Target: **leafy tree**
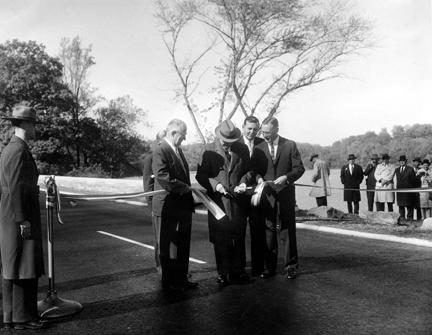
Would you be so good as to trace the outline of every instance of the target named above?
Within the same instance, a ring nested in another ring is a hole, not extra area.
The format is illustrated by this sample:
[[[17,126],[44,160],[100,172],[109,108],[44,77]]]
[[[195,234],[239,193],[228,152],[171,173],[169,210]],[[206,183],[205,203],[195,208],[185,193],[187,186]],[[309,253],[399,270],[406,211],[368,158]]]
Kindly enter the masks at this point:
[[[133,129],[146,113],[134,105],[132,99],[128,96],[109,101],[108,106],[97,109],[96,114],[96,121],[100,130],[100,138],[98,144],[99,160],[103,169],[111,174],[111,176],[121,176],[125,174],[125,169],[132,169],[137,168],[129,163],[132,162],[139,166],[139,157],[148,147],[139,137]]]
[[[218,107],[218,120],[233,117],[239,110],[245,115],[252,115],[260,111],[265,114],[272,115],[280,112],[279,108],[288,95],[302,88],[339,76],[338,66],[370,45],[371,24],[360,17],[349,14],[349,10],[339,2],[288,0],[185,0],[169,1],[157,0],[158,10],[156,15],[160,22],[164,41],[181,84],[177,93],[182,98],[204,143],[205,139],[197,122],[200,115]],[[215,102],[205,108],[200,108],[194,104],[194,96],[202,92],[198,91],[204,71],[200,71],[200,64],[204,63],[210,51],[214,50],[211,61],[218,57],[216,64],[213,68],[217,79],[213,81],[210,94]],[[199,31],[200,25],[208,32],[208,43],[193,56],[182,51],[181,47],[186,30],[193,26],[194,31]]]
[[[42,121],[43,126],[37,125],[38,140],[34,144],[41,172],[55,172],[67,169],[67,157],[59,140],[63,137],[62,128],[63,118],[71,108],[73,101],[69,89],[61,82],[62,70],[62,65],[58,59],[50,56],[46,52],[44,46],[33,41],[24,42],[13,40],[0,44],[0,103],[2,115],[9,113],[14,105],[25,101],[36,109],[38,113],[38,119]],[[8,134],[4,139],[10,138],[9,123],[2,122],[0,126],[2,134]]]

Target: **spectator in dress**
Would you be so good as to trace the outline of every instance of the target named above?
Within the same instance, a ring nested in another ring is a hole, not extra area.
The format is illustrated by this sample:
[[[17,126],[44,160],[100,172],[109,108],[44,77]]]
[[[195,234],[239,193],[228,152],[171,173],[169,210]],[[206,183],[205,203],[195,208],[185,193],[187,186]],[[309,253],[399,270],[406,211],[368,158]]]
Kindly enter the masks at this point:
[[[421,188],[428,188],[432,187],[432,172],[430,169],[430,162],[428,159],[424,159],[421,166],[418,171],[418,175],[421,181]],[[430,192],[420,192],[420,205],[422,213],[422,218],[430,218],[432,215],[432,200],[430,200]]]

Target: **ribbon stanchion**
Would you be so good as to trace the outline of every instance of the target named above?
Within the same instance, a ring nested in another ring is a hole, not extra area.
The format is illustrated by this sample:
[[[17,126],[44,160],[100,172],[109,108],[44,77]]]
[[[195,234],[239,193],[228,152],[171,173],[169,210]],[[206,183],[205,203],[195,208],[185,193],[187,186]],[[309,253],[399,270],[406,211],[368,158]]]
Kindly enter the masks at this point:
[[[49,286],[46,298],[38,302],[38,311],[41,317],[47,319],[63,317],[75,314],[81,311],[83,307],[79,302],[63,299],[58,296],[55,287],[55,279],[53,245],[54,246],[53,232],[54,210],[56,213],[56,218],[59,223],[63,224],[60,214],[61,209],[60,194],[58,191],[54,176],[50,176],[45,180],[46,188],[47,229],[48,259],[48,270]]]

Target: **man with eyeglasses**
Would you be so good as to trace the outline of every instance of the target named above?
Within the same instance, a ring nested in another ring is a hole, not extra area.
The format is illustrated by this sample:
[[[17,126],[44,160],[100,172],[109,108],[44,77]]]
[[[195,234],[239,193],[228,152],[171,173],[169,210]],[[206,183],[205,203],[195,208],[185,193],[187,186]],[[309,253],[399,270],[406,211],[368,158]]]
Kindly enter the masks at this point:
[[[171,291],[181,291],[197,287],[198,284],[188,280],[188,272],[190,248],[192,213],[194,207],[188,165],[180,146],[187,134],[187,126],[182,120],[174,119],[168,123],[165,136],[156,147],[153,152],[152,167],[154,178],[154,190],[164,190],[168,193],[155,195],[153,199],[152,206],[156,229],[160,231],[159,246],[160,250],[159,254],[162,270],[162,288]]]

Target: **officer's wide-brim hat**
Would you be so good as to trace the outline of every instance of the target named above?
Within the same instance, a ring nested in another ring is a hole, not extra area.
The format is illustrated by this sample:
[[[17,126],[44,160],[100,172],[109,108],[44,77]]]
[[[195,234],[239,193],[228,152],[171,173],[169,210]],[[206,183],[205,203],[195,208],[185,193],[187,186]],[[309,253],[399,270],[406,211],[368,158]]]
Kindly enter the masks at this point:
[[[216,126],[215,133],[218,138],[219,138],[224,142],[236,142],[241,136],[241,132],[239,128],[237,128],[231,120],[224,120],[217,128]]]
[[[415,157],[413,160],[413,162],[417,162],[422,163],[422,161],[420,157]]]
[[[12,115],[3,117],[3,119],[12,121],[16,120],[17,121],[26,121],[30,122],[37,123],[36,114],[36,112],[34,108],[28,106],[22,105],[17,105],[13,108],[12,113]]]
[[[346,159],[349,160],[353,160],[358,158],[353,154],[349,154],[348,158]]]
[[[406,155],[402,155],[399,157],[399,161],[407,161]]]
[[[390,156],[387,154],[382,154],[382,155],[381,159],[384,160],[390,159]]]

